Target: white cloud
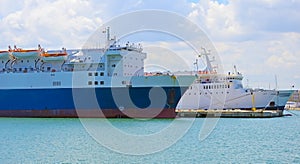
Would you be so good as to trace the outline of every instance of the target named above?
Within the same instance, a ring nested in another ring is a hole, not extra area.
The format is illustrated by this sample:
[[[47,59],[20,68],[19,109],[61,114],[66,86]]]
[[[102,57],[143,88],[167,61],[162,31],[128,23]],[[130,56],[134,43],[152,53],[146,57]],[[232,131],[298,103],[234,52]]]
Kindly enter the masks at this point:
[[[268,66],[274,68],[287,67],[291,68],[297,64],[295,60],[292,60],[296,57],[294,56],[288,52],[285,52],[285,53],[278,55],[273,55],[268,58],[267,62]]]
[[[237,65],[247,78],[252,79],[252,81],[260,81],[260,86],[268,87],[268,85],[274,83],[274,75],[278,75],[278,83],[281,88],[289,88],[291,83],[296,83],[298,88],[300,87],[299,75],[298,69],[300,61],[299,55],[300,53],[300,15],[299,11],[300,5],[300,1],[288,0],[255,0],[251,1],[235,0],[230,0],[226,3],[218,3],[217,1],[201,0],[199,2],[191,4],[191,11],[188,17],[194,21],[206,31],[216,46],[224,65],[225,70],[231,70],[233,65]]]
[[[287,33],[289,34],[285,34],[281,35],[281,39],[277,39],[273,41],[270,42],[268,49],[269,58],[266,60],[266,64],[272,68],[278,68],[283,69],[281,68],[288,69],[292,69],[297,67],[298,63],[300,63],[300,58],[296,56],[298,56],[300,52],[300,49],[297,47],[300,43],[300,34],[294,33]]]
[[[208,32],[214,40],[223,41],[241,41],[264,38],[265,32],[273,32],[278,33],[285,32],[300,32],[300,13],[298,12],[300,7],[300,1],[288,0],[278,0],[274,1],[266,0],[261,1],[261,0],[246,1],[240,0],[230,0],[225,4],[209,0],[201,0],[197,3],[191,3],[191,11],[188,17],[192,20],[196,22]]]
[[[95,31],[102,22],[102,19],[86,11],[94,11],[96,6],[89,1],[83,0],[70,0],[42,1],[28,0],[24,2],[24,7],[8,14],[2,18],[0,24],[1,24],[0,28],[4,35],[4,39],[0,41],[0,45],[14,44],[31,47],[40,43],[40,44],[52,47],[64,46],[73,48],[81,46],[91,33]]]
[[[218,39],[221,38],[224,40],[226,40],[235,36],[239,36],[243,34],[245,31],[243,28],[236,19],[237,18],[235,14],[238,14],[235,12],[235,6],[230,4],[226,5],[222,4],[220,4],[216,1],[204,0],[202,2],[202,0],[197,3],[192,3],[191,6],[192,10],[188,16],[192,21],[198,22],[199,25],[204,28],[206,32],[211,35],[214,39]]]
[[[1,19],[1,18],[7,15],[12,12],[20,10],[24,7],[24,1],[20,1],[6,0],[1,0],[0,3],[0,21]]]
[[[233,65],[237,65],[238,69],[245,75],[245,79],[249,79],[249,81],[255,82],[253,86],[268,87],[270,83],[275,88],[274,76],[277,75],[279,87],[284,88],[289,88],[291,84],[299,84],[295,86],[300,88],[300,82],[298,76],[300,75],[298,70],[300,61],[299,54],[300,54],[300,50],[297,45],[300,45],[300,34],[294,33],[287,34],[271,34],[277,36],[273,39],[263,40],[258,40],[239,42],[218,42],[215,44],[218,50],[223,62],[225,69],[229,71],[233,69]]]
[[[81,47],[88,38],[102,23],[111,19],[121,14],[143,9],[158,9],[172,11],[188,17],[191,20],[198,24],[210,37],[215,44],[224,64],[225,70],[230,70],[234,64],[239,68],[250,81],[263,81],[263,83],[273,83],[274,79],[273,76],[277,73],[279,82],[283,88],[287,88],[292,83],[296,83],[296,87],[300,88],[299,74],[298,70],[300,49],[300,14],[299,10],[300,6],[300,1],[292,0],[253,0],[249,1],[239,0],[229,0],[225,3],[220,3],[216,0],[200,0],[197,2],[188,2],[184,0],[151,1],[149,0],[130,0],[123,4],[119,1],[109,0],[73,0],[0,0],[0,49],[6,49],[9,44],[16,44],[20,46],[29,48],[34,47],[39,43],[50,49],[63,47],[72,48],[76,48]],[[170,49],[175,49],[182,46],[177,43],[157,43]],[[184,54],[190,53],[182,49],[176,51]]]

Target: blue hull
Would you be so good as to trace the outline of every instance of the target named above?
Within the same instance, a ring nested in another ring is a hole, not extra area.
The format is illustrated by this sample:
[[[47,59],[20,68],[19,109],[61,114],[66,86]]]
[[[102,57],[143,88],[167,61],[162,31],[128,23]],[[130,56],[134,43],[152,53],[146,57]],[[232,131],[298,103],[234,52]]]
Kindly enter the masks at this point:
[[[187,87],[165,87],[161,88],[145,87],[122,87],[118,88],[76,88],[74,89],[70,88],[48,89],[14,89],[0,90],[0,98],[1,102],[0,109],[0,116],[5,117],[152,117],[157,117],[172,118],[176,116],[175,109],[179,100]]]

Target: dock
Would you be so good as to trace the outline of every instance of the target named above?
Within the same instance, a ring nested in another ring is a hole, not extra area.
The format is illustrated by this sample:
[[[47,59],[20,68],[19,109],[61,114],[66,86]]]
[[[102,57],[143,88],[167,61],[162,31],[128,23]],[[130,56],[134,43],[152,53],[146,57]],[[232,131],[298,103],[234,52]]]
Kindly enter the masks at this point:
[[[284,110],[265,110],[261,109],[255,110],[251,110],[231,109],[227,109],[225,110],[176,110],[178,118],[179,117],[188,117],[193,118],[198,117],[196,118],[207,117],[213,117],[232,118],[267,118],[280,117],[284,116],[283,111]]]
[[[289,107],[287,108],[285,109],[287,110],[300,110],[300,107]]]

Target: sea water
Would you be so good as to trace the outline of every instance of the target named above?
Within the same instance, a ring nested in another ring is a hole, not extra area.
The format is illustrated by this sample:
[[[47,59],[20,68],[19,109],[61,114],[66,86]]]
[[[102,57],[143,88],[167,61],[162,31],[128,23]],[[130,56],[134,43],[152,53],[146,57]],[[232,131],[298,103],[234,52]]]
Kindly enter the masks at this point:
[[[177,141],[161,150],[152,152],[135,154],[114,150],[104,145],[94,136],[88,131],[80,119],[56,118],[0,118],[0,163],[300,163],[300,111],[292,111],[292,116],[287,117],[258,119],[222,118],[217,120],[216,124],[210,127],[210,132],[203,138],[199,137],[200,132],[207,123],[208,119],[202,118],[194,119],[191,125]],[[170,126],[174,120],[172,119],[152,119],[148,120],[130,119],[83,119],[91,125],[98,127],[104,126],[104,122],[107,121],[112,125],[112,128],[122,131],[133,136],[149,136],[157,134],[163,129]],[[163,145],[169,138],[159,139],[152,144]],[[107,133],[107,138],[113,140],[117,138],[110,137],[111,133]],[[183,124],[188,120],[184,119],[178,122]],[[177,132],[178,130],[175,125],[172,131]],[[103,130],[100,133],[105,136],[107,132]],[[170,131],[170,139],[173,133]],[[147,152],[147,146],[145,146],[145,152]]]

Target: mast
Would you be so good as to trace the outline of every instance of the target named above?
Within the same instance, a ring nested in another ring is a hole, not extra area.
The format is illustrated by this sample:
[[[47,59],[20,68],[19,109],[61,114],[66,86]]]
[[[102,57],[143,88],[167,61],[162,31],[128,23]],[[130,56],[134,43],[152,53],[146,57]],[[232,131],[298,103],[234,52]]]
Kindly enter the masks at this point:
[[[106,32],[106,44],[104,48],[107,49],[109,49],[112,44],[115,44],[116,37],[115,37],[112,39],[111,40],[110,33],[110,27],[107,27],[104,32],[105,34]]]
[[[278,109],[279,99],[279,92],[277,88],[278,87],[277,80],[277,76],[275,73],[275,84],[276,98],[276,104],[275,104],[277,107]]]
[[[213,68],[211,64],[211,60],[209,59],[208,55],[210,55],[210,54],[209,50],[207,53],[207,50],[204,48],[201,49],[205,52],[203,54],[205,57],[206,61],[206,65],[207,65],[205,69],[205,71],[212,72],[213,72]]]
[[[107,37],[107,42],[111,41],[110,40],[110,27],[107,27],[106,31]]]
[[[234,67],[234,74],[238,74],[237,69],[235,64]]]

